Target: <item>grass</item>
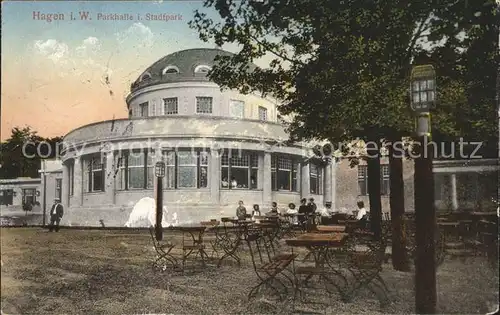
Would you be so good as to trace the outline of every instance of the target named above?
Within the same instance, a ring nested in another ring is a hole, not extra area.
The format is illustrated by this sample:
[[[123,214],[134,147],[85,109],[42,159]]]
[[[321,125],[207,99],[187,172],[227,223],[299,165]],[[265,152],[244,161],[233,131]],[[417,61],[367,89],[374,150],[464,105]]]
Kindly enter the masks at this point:
[[[152,272],[151,263],[155,255],[149,234],[145,231],[62,230],[58,233],[51,233],[38,228],[7,228],[1,230],[2,260],[1,277],[1,295],[2,311],[6,314],[175,314],[235,314],[292,313],[290,302],[280,304],[267,297],[260,296],[250,302],[246,298],[249,289],[258,282],[248,259],[240,267],[230,263],[219,268],[213,266],[184,275],[171,272]],[[464,261],[447,259],[438,271],[438,309],[440,313],[470,314],[491,312],[496,308],[498,297],[498,272],[489,266],[484,258],[478,257]],[[370,314],[397,313],[409,314],[414,312],[413,274],[394,271],[391,265],[387,263],[382,274],[392,291],[392,304],[382,310],[376,297],[367,290],[350,303],[343,303],[336,297],[313,293],[330,304],[326,307],[304,304],[296,304],[296,312],[308,313],[315,311],[325,314]]]

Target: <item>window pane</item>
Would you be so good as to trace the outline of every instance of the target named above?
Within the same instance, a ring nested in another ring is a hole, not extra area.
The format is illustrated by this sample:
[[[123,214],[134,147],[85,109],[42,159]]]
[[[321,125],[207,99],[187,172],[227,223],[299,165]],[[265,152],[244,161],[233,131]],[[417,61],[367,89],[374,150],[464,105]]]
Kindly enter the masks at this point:
[[[418,81],[414,81],[413,84],[413,88],[411,89],[415,92],[419,91],[419,83]]]
[[[178,160],[178,164],[181,165],[186,165],[193,166],[197,165],[197,156],[196,152],[188,151],[182,151],[177,153]]]
[[[359,190],[359,194],[365,196],[363,195],[367,195],[367,184],[365,180],[360,180],[359,182],[358,180]]]
[[[276,169],[272,169],[271,172],[272,189],[274,191],[278,190],[277,189],[276,176]]]
[[[291,177],[290,179],[291,172],[289,171],[278,170],[278,189],[281,190],[290,190],[291,186]]]
[[[434,101],[435,97],[435,95],[434,91],[429,91],[428,94],[428,101]]]
[[[135,167],[131,168],[129,167],[128,181],[128,185],[129,189],[139,189],[144,188],[144,167]]]
[[[175,152],[171,151],[168,151],[163,153],[163,158],[167,166],[175,166]]]
[[[202,188],[206,188],[208,185],[208,167],[206,166],[201,166],[199,170],[199,187]]]
[[[139,153],[140,152],[131,152],[129,156],[128,157],[128,166],[143,166],[144,164],[144,156],[145,156],[143,152]]]
[[[148,117],[149,112],[148,114],[149,107],[148,109],[148,104],[147,102],[145,103],[140,104],[141,117]]]
[[[229,164],[229,158],[227,153],[224,153],[221,158],[221,165],[228,166]]]
[[[258,169],[253,169],[251,170],[250,187],[252,189],[257,189],[258,187],[258,180],[257,182],[258,176]]]
[[[178,169],[178,187],[182,188],[186,188],[197,187],[196,182],[196,167],[194,166],[179,166]]]
[[[166,187],[164,188],[175,188],[175,166],[167,166],[166,169],[166,177],[165,175]]]
[[[423,91],[425,92],[420,92],[420,101],[423,102],[427,102],[427,92]]]
[[[208,154],[209,156],[208,152],[200,152],[199,156],[200,158],[200,165],[208,166]]]
[[[427,85],[425,80],[421,80],[420,82],[419,80],[420,88],[419,90],[421,91],[427,89]]]
[[[164,101],[164,111],[165,115],[178,114],[178,102],[177,98],[165,98]]]
[[[434,80],[427,80],[427,89],[434,89]]]
[[[224,188],[229,188],[229,182],[228,167],[222,167],[221,170],[221,187]]]
[[[413,102],[416,103],[420,102],[419,94],[418,92],[414,92],[413,95]]]
[[[102,191],[103,176],[103,172],[101,171],[93,171],[93,179],[92,177],[93,183],[93,191]]]
[[[231,157],[231,166],[234,167],[246,167],[250,166],[249,154],[244,154],[241,156],[236,155]]]
[[[296,164],[294,164],[294,168],[292,174],[292,188],[291,190],[296,192],[297,190],[298,192],[298,163]]]
[[[249,187],[248,183],[248,179],[249,171],[248,167],[242,168],[233,167],[232,169],[231,167],[231,188],[247,188]]]
[[[154,175],[155,177],[154,171],[154,167],[148,167],[147,170],[147,188],[149,189],[153,188],[154,184]]]
[[[317,194],[318,192],[317,182],[317,178],[315,177],[311,177],[310,184],[310,193],[313,194]]]
[[[230,103],[230,115],[233,117],[240,118],[244,118],[244,103],[245,102],[241,101],[232,100]]]
[[[199,113],[212,113],[212,97],[197,97],[196,100],[196,112]]]

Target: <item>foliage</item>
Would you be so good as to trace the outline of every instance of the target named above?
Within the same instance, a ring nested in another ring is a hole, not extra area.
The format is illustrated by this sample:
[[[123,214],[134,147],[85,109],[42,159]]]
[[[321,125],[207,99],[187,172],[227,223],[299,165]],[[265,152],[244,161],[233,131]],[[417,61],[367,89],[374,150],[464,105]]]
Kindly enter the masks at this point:
[[[46,158],[52,158],[56,157],[57,151],[56,145],[61,142],[62,137],[44,138],[39,135],[29,127],[20,128],[16,127],[12,129],[11,137],[1,144],[0,160],[1,168],[1,178],[5,179],[21,177],[30,177],[34,178],[39,177],[38,171],[40,168],[40,160]],[[47,143],[43,145],[39,145],[43,142]]]
[[[492,134],[491,101],[494,96],[494,79],[489,83],[493,63],[498,61],[498,53],[493,47],[499,41],[491,35],[498,30],[498,16],[495,12],[496,5],[493,0],[466,2],[451,0],[413,1],[407,0],[383,1],[379,0],[365,1],[316,0],[262,1],[205,0],[205,7],[215,7],[223,20],[216,23],[203,12],[197,11],[191,26],[199,31],[201,40],[215,40],[216,44],[234,43],[241,46],[239,54],[217,58],[219,62],[208,75],[224,88],[236,89],[244,93],[255,91],[274,96],[281,101],[280,113],[294,117],[287,127],[293,139],[327,139],[335,143],[358,138],[372,140],[410,135],[414,127],[413,115],[409,108],[408,79],[412,61],[425,51],[422,41],[446,41],[444,48],[430,48],[431,60],[436,63],[439,80],[439,95],[443,97],[434,116],[434,130],[440,139],[452,139],[459,135],[472,138],[483,138]],[[257,68],[250,72],[250,63],[266,55],[274,55],[268,69]],[[461,33],[467,36],[461,41]]]

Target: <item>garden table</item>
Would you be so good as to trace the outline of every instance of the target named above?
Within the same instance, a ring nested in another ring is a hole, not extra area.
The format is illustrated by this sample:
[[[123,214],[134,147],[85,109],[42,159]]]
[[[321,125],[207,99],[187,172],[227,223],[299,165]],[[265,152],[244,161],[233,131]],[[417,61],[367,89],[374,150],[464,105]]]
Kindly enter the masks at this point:
[[[293,247],[301,247],[305,248],[311,253],[306,256],[312,255],[314,258],[314,267],[297,267],[294,273],[306,275],[305,283],[315,275],[336,287],[339,294],[344,298],[344,291],[347,287],[347,280],[342,274],[331,260],[335,256],[330,254],[333,251],[337,251],[344,247],[348,234],[346,233],[325,234],[311,233],[306,233],[295,238],[286,240],[286,244],[292,247],[292,255],[293,253]],[[335,275],[342,279],[344,284],[343,286],[338,286],[330,276]],[[296,279],[294,299],[300,291],[300,285],[298,279]]]
[[[201,225],[186,225],[166,228],[173,231],[179,231],[183,233],[183,239],[182,243],[183,255],[182,257],[183,261],[183,268],[184,270],[186,260],[193,252],[197,252],[200,256],[203,266],[205,266],[205,258],[209,258],[205,250],[205,246],[203,236],[208,226]],[[190,241],[185,238],[186,233],[190,237]]]
[[[320,225],[316,226],[316,231],[313,232],[320,233],[326,233],[345,232],[346,230],[346,226],[344,225]]]

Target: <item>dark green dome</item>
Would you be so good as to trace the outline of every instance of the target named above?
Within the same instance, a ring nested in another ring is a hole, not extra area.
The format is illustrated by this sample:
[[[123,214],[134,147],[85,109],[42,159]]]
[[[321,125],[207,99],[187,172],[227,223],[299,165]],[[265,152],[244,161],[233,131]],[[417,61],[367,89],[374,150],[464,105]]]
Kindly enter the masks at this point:
[[[206,75],[208,71],[214,64],[215,57],[219,55],[226,56],[231,56],[235,54],[220,49],[212,48],[198,48],[179,51],[165,56],[147,68],[131,86],[131,93],[144,87],[158,84],[167,83],[193,81],[209,81]]]

